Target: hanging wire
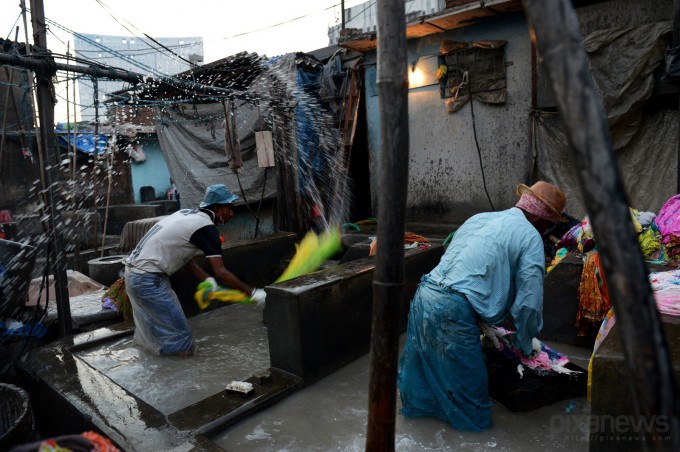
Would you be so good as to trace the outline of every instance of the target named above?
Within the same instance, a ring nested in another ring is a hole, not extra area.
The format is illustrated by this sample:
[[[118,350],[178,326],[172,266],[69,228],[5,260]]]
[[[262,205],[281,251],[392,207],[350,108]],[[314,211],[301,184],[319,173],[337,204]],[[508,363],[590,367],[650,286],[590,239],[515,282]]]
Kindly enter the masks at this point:
[[[10,28],[10,30],[5,39],[5,40],[9,40],[10,37],[12,33],[15,29],[15,27],[22,15],[21,11]]]

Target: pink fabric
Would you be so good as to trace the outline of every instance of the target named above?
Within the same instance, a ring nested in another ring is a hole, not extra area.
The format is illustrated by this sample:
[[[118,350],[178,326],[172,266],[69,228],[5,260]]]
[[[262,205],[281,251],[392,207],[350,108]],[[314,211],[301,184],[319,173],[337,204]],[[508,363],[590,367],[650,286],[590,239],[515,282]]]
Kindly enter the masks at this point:
[[[540,218],[553,222],[557,222],[559,216],[537,197],[530,193],[523,193],[516,205],[519,208]]]
[[[663,206],[660,211],[658,216],[654,220],[658,226],[663,238],[662,243],[666,244],[671,240],[671,236],[680,236],[680,194],[678,194],[669,199]]]

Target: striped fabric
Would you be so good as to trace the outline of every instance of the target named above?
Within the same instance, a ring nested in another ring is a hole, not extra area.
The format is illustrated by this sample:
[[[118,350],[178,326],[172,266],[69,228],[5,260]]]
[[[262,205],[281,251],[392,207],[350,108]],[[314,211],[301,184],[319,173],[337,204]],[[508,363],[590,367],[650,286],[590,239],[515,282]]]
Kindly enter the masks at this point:
[[[466,221],[456,232],[452,241],[437,267],[426,277],[429,282],[446,290],[463,293],[484,322],[493,325],[501,322],[511,313],[517,328],[516,346],[528,355],[531,351],[531,341],[542,329],[542,316],[544,260],[542,239],[537,231],[528,221],[520,209],[514,207],[504,211],[477,214]]]

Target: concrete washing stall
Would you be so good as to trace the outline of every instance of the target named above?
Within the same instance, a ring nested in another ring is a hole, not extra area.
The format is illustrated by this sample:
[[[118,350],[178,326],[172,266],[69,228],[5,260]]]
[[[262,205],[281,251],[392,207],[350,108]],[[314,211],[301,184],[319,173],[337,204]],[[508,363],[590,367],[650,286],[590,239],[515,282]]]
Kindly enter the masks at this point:
[[[181,272],[173,276],[172,282],[185,308],[194,307],[190,320],[199,349],[195,357],[187,359],[151,356],[132,342],[133,326],[121,324],[61,340],[31,353],[21,367],[30,388],[38,427],[43,435],[56,435],[97,429],[126,450],[221,450],[212,439],[229,427],[346,365],[367,352],[370,346],[372,283],[374,259],[360,258],[289,281],[266,286],[268,297],[264,313],[251,305],[227,305],[198,314],[191,300],[196,283],[190,276]],[[222,247],[227,268],[253,285],[264,286],[278,276],[294,252],[295,234],[281,233],[259,239],[243,241]],[[406,277],[399,330],[405,330],[408,304],[422,275],[430,271],[440,259],[443,249],[439,244],[426,249],[406,251]],[[254,390],[248,397],[226,392],[223,388],[232,380],[252,382]]]

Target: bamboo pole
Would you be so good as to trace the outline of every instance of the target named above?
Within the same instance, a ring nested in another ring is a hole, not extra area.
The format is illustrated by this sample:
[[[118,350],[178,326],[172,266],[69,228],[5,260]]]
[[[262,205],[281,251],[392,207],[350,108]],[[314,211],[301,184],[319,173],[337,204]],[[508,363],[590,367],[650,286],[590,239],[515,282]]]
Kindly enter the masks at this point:
[[[40,138],[43,142],[48,166],[46,173],[47,182],[46,199],[47,210],[49,214],[49,232],[51,236],[54,267],[54,279],[60,337],[70,336],[72,332],[72,326],[66,272],[66,258],[63,243],[63,233],[64,227],[59,209],[61,202],[58,190],[54,188],[57,183],[59,163],[55,144],[54,121],[54,106],[52,96],[52,77],[57,71],[48,61],[37,75],[37,93],[40,118],[41,116]],[[32,21],[34,42],[39,48],[47,48],[44,10],[42,0],[31,0]]]
[[[405,6],[403,0],[378,0],[378,54],[377,81],[381,134],[382,141],[378,214],[378,249],[373,284],[372,334],[368,424],[366,450],[394,451],[394,441],[396,405],[396,381],[399,333],[398,329],[400,304],[403,296],[404,278],[404,242],[409,143],[406,39],[405,26]]]

